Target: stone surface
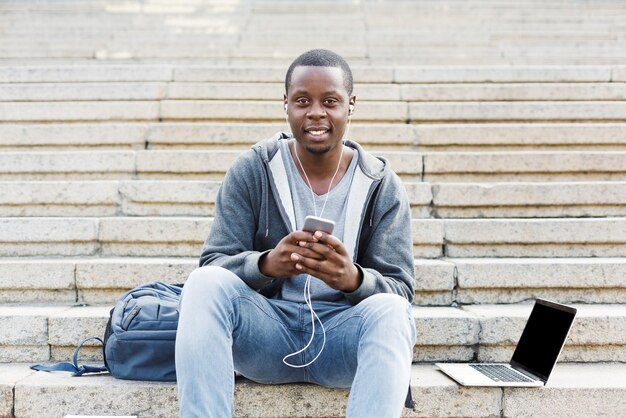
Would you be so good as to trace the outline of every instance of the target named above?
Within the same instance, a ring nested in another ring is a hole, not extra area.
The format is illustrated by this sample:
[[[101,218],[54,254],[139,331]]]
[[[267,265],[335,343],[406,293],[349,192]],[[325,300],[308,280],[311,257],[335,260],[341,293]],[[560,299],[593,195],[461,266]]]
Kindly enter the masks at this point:
[[[24,84],[18,83],[3,85],[0,89],[0,101],[24,102],[29,101],[113,101],[158,100],[165,99],[167,85],[163,83],[152,83],[136,82],[134,83],[33,83]]]
[[[581,257],[585,256],[604,257],[616,257],[621,255],[626,241],[625,229],[621,218],[608,218],[604,219],[539,219],[527,220],[523,219],[463,220],[448,219],[444,221],[446,245],[446,255],[452,257]]]
[[[15,415],[19,417],[37,417],[44,406],[51,415],[60,416],[67,414],[97,414],[136,415],[140,417],[165,417],[176,416],[178,412],[176,387],[173,383],[139,382],[117,380],[105,375],[76,379],[65,373],[49,373],[39,372],[20,379],[15,385]],[[338,417],[344,415],[348,391],[329,389],[306,384],[272,385],[260,385],[238,378],[235,390],[235,417],[253,416],[258,417]],[[414,411],[404,409],[403,417],[450,417],[462,415],[477,417],[497,415],[501,408],[501,388],[462,388],[430,365],[413,365],[411,389],[418,408]],[[74,402],[64,402],[68,393],[74,394]],[[442,398],[455,400],[441,404]],[[302,399],[309,399],[306,403],[302,404]]]
[[[411,383],[412,396],[416,403],[416,411],[404,409],[403,416],[418,417],[446,417],[469,416],[476,417],[499,416],[502,402],[502,393],[500,388],[468,388],[460,386],[431,365],[418,366],[414,365],[411,378]]]
[[[476,348],[471,346],[464,346],[454,345],[450,346],[446,345],[415,345],[413,351],[413,363],[427,363],[445,361],[468,362],[473,360],[476,356]]]
[[[506,152],[428,153],[424,154],[425,174],[448,173],[541,173],[545,175],[552,173],[603,172],[624,172],[626,168],[623,163],[626,153],[614,151],[610,152],[542,152]]]
[[[434,258],[442,255],[444,231],[443,223],[439,220],[433,219],[413,219],[411,224],[414,248],[414,256],[419,257]]]
[[[80,216],[80,212],[74,209],[77,207],[93,214],[114,215],[119,205],[118,184],[112,181],[102,182],[14,182],[0,182],[0,187],[4,192],[0,197],[0,213],[10,216],[37,216],[37,212],[45,216],[68,216],[70,211],[74,211],[75,216]]]
[[[198,258],[178,259],[173,258],[153,259],[141,259],[123,258],[121,259],[101,259],[90,261],[79,261],[76,265],[76,285],[79,290],[83,291],[87,289],[129,289],[145,283],[157,280],[173,283],[183,283],[191,272],[198,266]],[[118,296],[122,294],[117,290]]]
[[[415,298],[413,302],[415,305],[422,306],[450,306],[454,301],[454,294],[452,290],[446,291],[425,291],[415,290]]]
[[[531,301],[539,298],[551,300],[557,300],[562,303],[584,303],[621,304],[626,303],[626,290],[622,288],[597,289],[591,288],[574,289],[570,288],[520,288],[516,289],[508,288],[481,288],[477,289],[456,289],[454,301],[460,304],[505,304]]]
[[[127,215],[153,216],[174,215],[201,215],[210,216],[214,215],[214,202],[221,183],[208,181],[161,181],[157,182],[151,181],[128,181],[120,184],[119,192],[122,197],[122,212]]]
[[[6,124],[0,125],[0,147],[26,148],[32,150],[43,148],[61,148],[91,146],[106,146],[118,148],[131,147],[135,148],[144,147],[144,136],[146,129],[146,125],[141,123],[81,123],[73,124],[52,123],[48,124]]]
[[[626,96],[626,84],[622,83],[528,83],[506,84],[418,84],[401,86],[401,100],[422,102],[439,101],[563,101],[604,100],[624,100]]]
[[[86,151],[73,151],[69,152],[6,152],[0,154],[0,178],[27,180],[33,178],[37,180],[54,179],[55,176],[75,179],[92,174],[102,177],[117,178],[134,174],[135,170],[135,153],[128,151],[101,151],[97,153]]]
[[[20,306],[14,306],[0,305],[0,327],[3,331],[0,335],[0,346],[4,351],[4,346],[28,346],[47,345],[48,341],[48,317],[53,314],[67,310],[67,307],[60,307]]]
[[[0,68],[0,82],[7,83],[31,83],[54,82],[91,82],[148,81],[168,81],[172,79],[172,69],[167,66],[154,66],[141,64],[143,65],[80,65],[18,66],[4,67]]]
[[[626,275],[626,259],[620,258],[589,259],[585,258],[581,259],[569,258],[571,259],[456,259],[452,260],[458,274],[459,289],[488,288],[556,288],[586,289],[597,288],[624,288],[626,284],[623,279]]]
[[[418,338],[418,345],[473,345],[478,343],[478,339],[480,327],[476,317],[473,315],[456,308],[444,307],[431,308],[425,307],[413,307],[413,314],[415,319]]]
[[[616,82],[623,81],[621,82],[626,81],[626,66],[616,66],[612,71],[612,80]]]
[[[394,81],[398,83],[469,82],[474,83],[497,82],[503,83],[511,82],[608,82],[611,78],[611,71],[609,67],[598,66],[594,67],[561,66],[556,68],[523,66],[511,67],[462,66],[446,67],[400,67],[395,70]]]
[[[117,380],[107,376],[94,376],[78,379],[73,377],[68,373],[51,373],[39,372],[23,380],[15,386],[16,399],[15,404],[15,415],[19,417],[39,417],[44,409],[49,416],[63,416],[67,414],[85,415],[102,414],[127,415],[135,415],[143,417],[171,417],[177,415],[177,396],[175,383],[142,382]],[[72,395],[73,402],[67,402],[68,393]]]
[[[626,182],[555,182],[549,183],[527,182],[511,183],[470,184],[464,183],[442,183],[432,184],[434,208],[438,216],[449,218],[512,217],[561,217],[584,216],[626,216]]]
[[[182,218],[148,217],[137,218],[127,217],[119,217],[117,218],[103,218],[100,222],[100,230],[99,239],[104,242],[144,242],[148,243],[153,242],[171,243],[186,242],[204,242],[210,228],[211,220],[200,218]]]
[[[15,364],[0,364],[0,417],[11,417],[13,414],[14,396],[13,391],[15,384],[35,372],[30,370],[23,365]]]
[[[438,103],[418,103],[414,102],[409,104],[409,119],[414,122],[421,121],[506,121],[546,120],[567,121],[577,120],[584,121],[591,121],[604,120],[608,121],[621,120],[626,112],[626,105],[619,102],[604,101],[600,102],[574,101],[570,102],[539,102],[535,103],[525,102],[491,102],[469,103],[460,102]]]
[[[0,345],[0,363],[19,362],[47,362],[50,358],[50,345],[38,345]]]
[[[8,102],[0,103],[0,122],[48,122],[69,121],[132,121],[157,120],[159,116],[159,102],[147,101],[137,101],[133,102],[119,101],[97,102]]]
[[[63,260],[42,260],[6,259],[0,262],[0,289],[10,289],[26,291],[36,289],[65,290],[75,290],[74,267],[73,263]]]
[[[449,261],[429,260],[416,260],[415,265],[415,286],[417,291],[424,290],[430,291],[437,290],[452,290],[455,286],[455,264]]]
[[[93,219],[85,218],[0,218],[0,242],[8,242],[12,243],[29,242],[35,243],[46,242],[56,242],[60,243],[69,242],[88,242],[97,240],[98,228],[98,221]]]
[[[249,67],[217,66],[188,66],[184,67],[178,67],[174,69],[174,81],[178,82],[182,81],[189,82],[278,82],[284,82],[284,68],[277,66],[261,68]]]
[[[113,305],[101,306],[75,307],[51,314],[49,318],[48,340],[50,345],[55,346],[67,346],[75,348],[83,339],[93,336],[103,336],[109,316],[109,313]],[[96,346],[102,346],[97,341],[90,341],[85,345]]]
[[[54,289],[50,290],[46,289],[0,289],[0,303],[15,304],[53,304],[51,305],[74,303],[77,301],[77,289],[63,290]]]
[[[532,417],[539,416],[568,417],[581,416],[622,416],[626,410],[626,370],[624,365],[604,364],[584,365],[558,364],[544,389],[534,391],[512,388],[504,388],[504,400],[503,411],[506,416]]]
[[[236,158],[243,151],[221,151],[217,152],[205,151],[193,151],[141,151],[137,153],[137,171],[142,175],[163,173],[171,175],[174,173],[182,173],[203,174],[217,173],[220,179]]]
[[[626,144],[626,125],[622,123],[546,123],[536,122],[531,124],[527,123],[475,123],[461,124],[457,123],[435,124],[420,124],[415,126],[417,133],[417,141],[420,146],[427,147],[478,147],[482,149],[489,146],[512,147],[554,147],[561,145],[585,147],[591,147],[595,145],[621,145]]]

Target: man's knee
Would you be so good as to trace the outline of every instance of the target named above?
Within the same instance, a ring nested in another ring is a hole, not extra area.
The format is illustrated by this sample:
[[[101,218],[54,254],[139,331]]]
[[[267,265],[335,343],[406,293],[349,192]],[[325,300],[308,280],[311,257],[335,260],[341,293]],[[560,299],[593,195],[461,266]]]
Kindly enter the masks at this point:
[[[365,322],[371,326],[383,327],[390,331],[395,329],[403,333],[415,334],[412,305],[404,297],[394,294],[385,294],[372,295],[361,302],[364,306],[364,312]]]
[[[221,267],[211,266],[204,266],[195,269],[189,276],[184,286],[183,295],[183,299],[191,297],[194,299],[200,299],[205,301],[216,297],[222,297],[227,296],[232,293],[234,289],[243,284],[242,280],[235,274]]]

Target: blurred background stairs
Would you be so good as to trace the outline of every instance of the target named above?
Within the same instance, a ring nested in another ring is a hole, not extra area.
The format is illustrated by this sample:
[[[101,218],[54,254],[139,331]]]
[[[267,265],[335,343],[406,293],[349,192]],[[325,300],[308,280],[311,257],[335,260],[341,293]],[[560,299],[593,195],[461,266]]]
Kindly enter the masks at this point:
[[[419,343],[415,346],[412,388],[417,407],[405,416],[626,416],[626,3],[618,0],[316,1],[204,0],[4,0],[0,2],[0,417],[59,417],[67,414],[177,416],[175,384],[118,381],[108,376],[78,377],[29,371],[29,363],[67,360],[82,337],[102,335],[110,307],[124,291],[147,281],[183,282],[195,266],[212,220],[215,197],[224,173],[239,153],[286,126],[282,106],[285,69],[296,56],[311,48],[326,47],[343,55],[353,67],[357,104],[350,135],[373,153],[387,157],[404,182],[411,200],[417,289],[414,311]],[[578,318],[549,385],[541,389],[461,388],[434,368],[434,361],[508,361],[535,299],[539,296],[578,307]],[[306,385],[265,386],[243,381],[237,383],[236,416],[343,416],[348,392]],[[100,348],[87,346],[84,360],[100,361]]]

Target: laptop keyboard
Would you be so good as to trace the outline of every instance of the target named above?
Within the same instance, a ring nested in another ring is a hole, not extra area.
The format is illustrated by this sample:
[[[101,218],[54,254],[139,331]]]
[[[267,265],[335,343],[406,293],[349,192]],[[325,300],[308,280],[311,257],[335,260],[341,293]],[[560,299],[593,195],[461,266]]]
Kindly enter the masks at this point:
[[[477,365],[475,364],[470,366],[493,380],[497,382],[533,382],[534,380],[504,365]]]

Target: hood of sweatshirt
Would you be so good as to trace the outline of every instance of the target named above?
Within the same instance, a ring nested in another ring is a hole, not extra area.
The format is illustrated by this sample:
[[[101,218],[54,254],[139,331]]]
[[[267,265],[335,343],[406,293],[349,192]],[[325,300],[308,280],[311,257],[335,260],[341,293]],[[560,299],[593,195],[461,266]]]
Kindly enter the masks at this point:
[[[373,156],[362,149],[360,145],[347,139],[344,144],[358,152],[358,168],[355,173],[347,204],[346,212],[352,215],[346,217],[346,224],[344,228],[344,244],[350,256],[354,259],[356,255],[357,246],[369,203],[376,187],[382,180],[388,167],[388,163],[385,159]],[[284,163],[280,150],[280,141],[288,141],[294,138],[291,134],[280,132],[270,138],[256,144],[252,147],[266,166],[267,183],[271,185],[271,193],[265,193],[266,204],[271,194],[278,204],[282,218],[290,231],[296,230],[295,213]],[[269,233],[269,222],[270,214],[266,212],[265,215],[267,228],[266,237]],[[268,203],[264,207],[269,208]]]

